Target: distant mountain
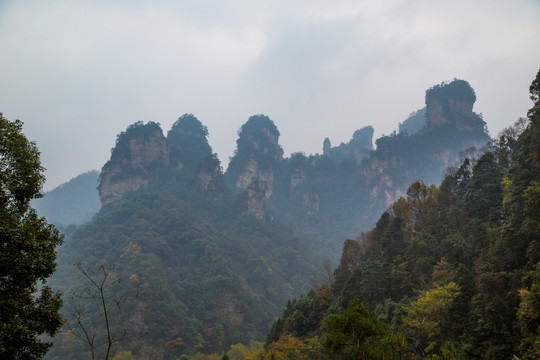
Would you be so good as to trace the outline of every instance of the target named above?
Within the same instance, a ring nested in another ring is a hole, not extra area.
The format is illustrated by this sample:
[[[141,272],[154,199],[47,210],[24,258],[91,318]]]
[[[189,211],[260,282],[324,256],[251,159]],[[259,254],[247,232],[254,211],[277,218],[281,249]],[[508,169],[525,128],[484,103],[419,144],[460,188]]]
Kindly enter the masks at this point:
[[[373,128],[368,126],[356,131],[349,142],[333,147],[328,137],[323,144],[323,154],[306,156],[303,152],[294,154],[289,158],[283,158],[283,151],[278,142],[279,132],[272,120],[262,115],[252,116],[240,130],[237,149],[225,174],[226,181],[235,192],[247,192],[251,205],[249,210],[259,218],[268,216],[286,224],[302,237],[309,238],[316,250],[338,257],[343,239],[355,237],[359,233],[372,227],[377,219],[377,215],[399,197],[404,195],[409,185],[416,180],[422,180],[427,183],[439,184],[444,169],[459,161],[461,152],[472,146],[481,147],[490,141],[483,119],[472,111],[476,96],[471,86],[464,80],[455,80],[432,87],[426,93],[425,125],[419,131],[412,133],[402,132],[376,139],[376,148],[372,144]]]
[[[119,326],[139,340],[125,341],[115,349],[154,359],[175,359],[184,354],[220,352],[232,344],[262,339],[272,320],[287,300],[305,291],[317,280],[322,257],[337,259],[344,239],[354,237],[373,226],[378,216],[416,180],[439,184],[443,169],[460,159],[459,153],[471,146],[481,146],[490,140],[481,117],[472,111],[475,95],[469,84],[461,79],[433,87],[426,92],[426,127],[414,134],[398,133],[372,141],[374,130],[370,125],[357,130],[348,143],[332,146],[329,139],[325,139],[322,154],[308,155],[297,153],[285,159],[279,141],[280,132],[274,122],[266,115],[253,115],[239,130],[236,150],[225,173],[207,141],[208,129],[192,114],[182,115],[165,136],[159,124],[137,122],[119,134],[110,159],[102,168],[98,188],[102,208],[93,220],[68,237],[58,252],[58,271],[50,281],[66,294],[81,293],[84,279],[74,271],[73,264],[79,262],[92,269],[114,268],[116,276],[124,280],[110,288],[108,296],[114,299],[139,290],[144,294],[124,309]],[[87,351],[82,343],[73,343],[68,336],[60,336],[49,358],[69,358]],[[67,319],[80,304],[81,298],[66,295],[64,311]],[[97,314],[86,314],[89,320],[98,321]],[[105,330],[101,326],[97,336],[103,336]]]
[[[44,193],[43,197],[32,201],[32,206],[37,210],[40,215],[45,217],[48,221],[62,228],[72,225],[79,225],[91,220],[93,216],[98,212],[101,206],[97,189],[98,184],[99,172],[94,170],[82,174],[59,186],[48,192]]]

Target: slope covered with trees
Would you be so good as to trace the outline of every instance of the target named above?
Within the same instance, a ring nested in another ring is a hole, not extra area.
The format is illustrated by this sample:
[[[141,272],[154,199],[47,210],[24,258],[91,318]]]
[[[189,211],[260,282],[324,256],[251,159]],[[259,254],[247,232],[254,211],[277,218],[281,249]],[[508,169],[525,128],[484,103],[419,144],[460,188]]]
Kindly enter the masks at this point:
[[[64,315],[68,326],[56,340],[56,345],[49,355],[50,359],[78,358],[95,354],[105,356],[109,340],[103,307],[93,299],[95,290],[80,269],[96,277],[104,270],[115,280],[105,284],[106,299],[115,330],[113,354],[125,351],[142,358],[161,359],[175,359],[184,354],[216,352],[238,342],[248,343],[264,336],[272,319],[288,298],[295,296],[309,285],[314,269],[312,251],[288,228],[276,222],[259,220],[245,211],[248,205],[245,194],[230,195],[225,186],[219,162],[207,143],[207,131],[193,115],[185,115],[174,124],[166,139],[155,123],[132,125],[119,136],[110,160],[104,167],[100,189],[108,194],[107,203],[92,221],[72,234],[58,251],[59,267],[52,281],[65,295]]]
[[[483,119],[472,111],[475,95],[468,82],[458,81],[438,85],[426,93],[426,128],[414,134],[396,133],[376,140],[377,148],[373,146],[373,128],[367,125],[356,131],[349,142],[334,146],[325,139],[323,153],[307,156],[299,152],[285,159],[279,140],[279,129],[267,115],[253,115],[240,129],[235,153],[225,173],[207,141],[208,130],[192,113],[181,116],[166,134],[156,122],[137,122],[119,134],[110,159],[102,168],[98,189],[102,207],[93,220],[73,232],[58,250],[59,268],[52,281],[64,294],[64,315],[67,325],[49,356],[54,359],[107,354],[157,359],[195,358],[220,352],[238,343],[246,344],[263,339],[272,320],[288,300],[309,289],[339,255],[339,244],[347,237],[369,228],[376,222],[376,217],[416,179],[438,182],[443,168],[458,158],[460,152],[472,145],[482,145],[489,140]],[[324,315],[316,306],[332,308],[337,288],[323,287],[317,290],[321,306],[306,295],[302,303],[316,318],[299,316],[295,321],[295,336],[303,336],[316,327]],[[392,332],[374,323],[375,332],[392,336]],[[356,289],[342,276],[343,287]],[[373,262],[374,271],[384,271],[382,265]],[[391,226],[397,235],[400,226],[396,220]],[[369,286],[379,292],[376,277]]]
[[[405,358],[447,359],[539,359],[540,353],[540,71],[529,89],[535,106],[528,112],[528,120],[522,119],[501,134],[490,146],[469,155],[460,166],[449,168],[440,187],[429,186],[420,181],[412,183],[404,197],[398,199],[380,218],[372,230],[344,243],[340,263],[333,273],[334,277],[314,288],[306,295],[288,303],[282,317],[275,320],[268,335],[265,349],[253,354],[252,358],[269,358],[274,354],[282,354],[276,358],[397,359]]]

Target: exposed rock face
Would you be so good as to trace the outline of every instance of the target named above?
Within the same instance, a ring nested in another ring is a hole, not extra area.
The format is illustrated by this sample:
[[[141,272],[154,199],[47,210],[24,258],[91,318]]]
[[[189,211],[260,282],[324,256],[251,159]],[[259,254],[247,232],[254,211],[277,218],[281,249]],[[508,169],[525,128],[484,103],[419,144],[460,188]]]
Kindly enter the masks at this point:
[[[445,83],[433,87],[426,92],[426,123],[427,131],[423,133],[417,133],[409,136],[400,132],[400,136],[386,137],[377,140],[377,149],[370,159],[368,168],[363,171],[371,188],[370,193],[372,199],[384,199],[386,205],[390,204],[405,193],[408,186],[416,180],[421,179],[428,183],[438,183],[443,170],[458,161],[460,152],[471,146],[482,146],[490,139],[484,129],[485,123],[480,116],[473,112],[473,107],[476,97],[474,91],[466,81],[460,80],[455,80],[449,83]]]
[[[100,183],[98,189],[101,202],[104,205],[121,198],[124,194],[131,191],[135,191],[147,185],[152,175],[152,170],[157,167],[167,166],[169,162],[169,152],[166,141],[160,128],[156,123],[149,123],[145,125],[141,123],[136,123],[128,128],[126,132],[121,133],[118,137],[116,146],[113,150],[110,160],[103,167],[100,178]]]
[[[373,143],[372,141],[374,132],[374,128],[371,126],[367,126],[360,129],[356,130],[350,143],[355,149],[362,150],[366,150],[368,151],[373,150]]]
[[[485,123],[480,116],[473,112],[473,106],[476,100],[476,95],[470,85],[465,80],[455,80],[449,83],[444,83],[433,87],[426,92],[426,121],[428,131],[432,131],[440,127],[449,126],[460,132],[471,131],[482,131],[485,125]]]
[[[265,195],[266,193],[266,184],[261,184],[257,181],[253,181],[249,186],[247,190],[247,213],[252,214],[258,219],[264,218],[265,213],[263,209]]]
[[[214,154],[201,160],[198,167],[197,172],[197,185],[206,191],[215,193],[215,199],[221,196],[220,189],[224,188],[223,175],[221,171],[220,161]]]
[[[206,138],[208,134],[207,129],[192,114],[185,114],[177,120],[165,138],[161,129],[157,123],[150,122],[146,124],[139,122],[132,125],[118,136],[116,145],[111,154],[111,158],[104,166],[100,175],[99,194],[102,206],[121,198],[128,192],[135,191],[145,187],[156,177],[156,169],[168,168],[175,171],[180,171],[198,176],[198,183],[204,190],[213,191],[219,188],[221,172],[219,161],[212,153]]]
[[[119,137],[110,161],[105,165],[101,176],[100,195],[103,205],[120,198],[127,192],[136,190],[152,184],[154,169],[161,167],[168,174],[182,174],[176,181],[196,187],[185,190],[215,192],[215,199],[229,190],[232,196],[238,196],[244,206],[241,212],[251,214],[260,219],[274,217],[292,227],[296,226],[313,231],[321,237],[340,244],[344,237],[357,235],[361,231],[372,227],[376,217],[390,204],[405,193],[410,184],[420,179],[428,184],[440,182],[442,171],[458,160],[459,153],[468,147],[482,145],[489,141],[482,118],[472,111],[476,97],[468,82],[457,80],[452,82],[435,86],[426,92],[426,107],[413,114],[418,122],[416,130],[407,123],[399,133],[377,139],[375,150],[373,143],[374,128],[368,125],[356,131],[349,142],[333,147],[327,137],[323,144],[323,154],[306,156],[302,153],[293,154],[289,159],[283,159],[283,151],[279,143],[279,132],[273,121],[264,115],[254,115],[240,128],[235,155],[231,158],[226,174],[222,173],[219,161],[206,141],[208,130],[192,115],[183,115],[173,126],[165,140],[157,124],[147,125],[137,124]]]
[[[149,179],[145,176],[136,175],[130,178],[120,179],[114,177],[118,175],[122,175],[120,171],[111,170],[102,173],[102,181],[100,187],[100,198],[102,205],[106,205],[114,201],[122,198],[124,194],[133,191],[146,187],[148,185]]]
[[[292,192],[299,186],[305,183],[306,179],[303,169],[299,168],[295,168],[294,170],[293,168],[290,178],[290,192]]]
[[[476,121],[477,116],[472,111],[474,102],[467,100],[448,99],[447,104],[442,104],[440,101],[436,100],[426,104],[427,108],[427,125],[429,130],[431,130],[442,125],[447,124],[454,123],[458,131],[472,131],[474,122]],[[448,112],[444,110],[448,108]]]
[[[252,184],[256,182],[257,187],[260,191],[264,190],[264,197],[269,198],[272,194],[274,190],[274,179],[275,173],[278,169],[283,158],[283,151],[279,144],[279,132],[273,121],[266,116],[262,115],[257,115],[251,117],[241,128],[239,132],[239,137],[237,141],[237,148],[235,156],[232,158],[227,171],[227,175],[231,184],[238,190],[245,190],[252,189]]]
[[[257,179],[258,175],[258,163],[254,159],[250,158],[244,165],[244,169],[239,175],[236,181],[235,186],[241,189],[246,189]]]
[[[303,200],[303,205],[306,210],[308,216],[310,216],[314,214],[319,212],[319,194],[314,192],[308,192],[310,193],[306,193],[302,194]]]

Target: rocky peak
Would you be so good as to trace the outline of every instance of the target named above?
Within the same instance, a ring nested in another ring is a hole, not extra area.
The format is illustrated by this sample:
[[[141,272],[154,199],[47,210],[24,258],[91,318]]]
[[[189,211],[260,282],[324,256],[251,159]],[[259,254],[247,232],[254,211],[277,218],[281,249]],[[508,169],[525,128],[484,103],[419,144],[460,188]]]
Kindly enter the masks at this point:
[[[476,96],[474,91],[467,81],[456,79],[450,83],[445,82],[431,88],[426,91],[426,121],[428,131],[432,131],[442,128],[449,128],[454,129],[459,132],[468,131],[484,131],[485,123],[480,116],[473,112],[473,106],[476,100]]]
[[[352,148],[360,150],[366,150],[368,151],[373,150],[373,142],[374,128],[371,126],[367,126],[362,128],[355,131],[351,140],[349,144]]]
[[[329,156],[331,148],[331,143],[329,138],[327,137],[326,137],[323,142],[323,155]]]
[[[274,177],[274,173],[278,169],[283,157],[283,151],[279,143],[279,132],[273,121],[268,117],[264,115],[254,115],[242,126],[238,133],[237,148],[235,154],[231,159],[227,172],[229,178],[229,182],[237,189],[245,190],[249,188],[254,181],[264,185],[266,198],[270,197],[273,191]]]
[[[197,183],[205,190],[215,190],[223,187],[222,173],[219,161],[212,151],[207,141],[208,131],[196,117],[191,114],[184,114],[175,122],[165,138],[159,124],[152,122],[145,124],[138,122],[128,127],[126,131],[118,135],[115,147],[112,151],[111,158],[104,166],[100,175],[99,194],[103,206],[122,197],[125,193],[145,187],[156,175],[155,169],[164,168],[180,171],[177,173],[199,178]]]
[[[115,165],[120,166],[126,170],[131,169],[143,169],[154,163],[166,165],[169,159],[169,152],[166,145],[166,142],[159,124],[152,122],[144,124],[141,121],[129,126],[126,131],[118,135],[115,148],[112,150],[111,159],[107,166]]]
[[[115,200],[120,198],[127,192],[136,190],[147,185],[152,169],[160,167],[167,166],[169,162],[169,151],[166,142],[159,124],[152,122],[145,124],[138,122],[129,127],[117,137],[116,145],[112,151],[111,158],[102,169],[100,177],[100,183],[98,187],[101,203],[105,205]]]
[[[212,150],[207,140],[208,130],[196,117],[191,114],[184,114],[175,122],[167,134],[167,141],[170,151],[170,158],[171,166],[180,169],[185,166],[190,169],[194,169],[201,160],[212,155]]]
[[[373,148],[373,138],[374,130],[372,126],[367,126],[355,131],[351,140],[347,143],[341,143],[339,146],[331,147],[330,140],[326,137],[323,147],[324,154],[329,156],[333,159],[339,161],[350,158],[354,158],[358,164],[366,157]]]

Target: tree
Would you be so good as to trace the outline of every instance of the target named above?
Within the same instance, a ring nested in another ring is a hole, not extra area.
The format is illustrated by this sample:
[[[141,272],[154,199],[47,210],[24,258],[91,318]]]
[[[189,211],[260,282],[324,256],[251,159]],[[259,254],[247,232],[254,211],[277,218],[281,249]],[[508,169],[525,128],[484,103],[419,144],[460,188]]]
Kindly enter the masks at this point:
[[[428,341],[434,341],[438,340],[441,346],[449,335],[444,333],[450,322],[450,309],[454,300],[460,293],[459,286],[454,282],[450,282],[445,285],[440,285],[420,294],[418,299],[405,308],[406,316],[402,320],[404,325],[411,330],[409,335],[417,355],[423,356],[434,347],[435,342],[430,343],[429,349],[424,348]]]
[[[518,324],[520,328],[521,338],[520,349],[522,353],[522,359],[534,359],[540,357],[540,261],[535,270],[531,272],[529,276],[534,280],[530,288],[531,289],[520,289],[519,293],[521,300],[517,314],[518,316]]]
[[[43,285],[56,268],[56,256],[55,247],[62,242],[63,237],[54,226],[47,223],[45,219],[38,216],[35,210],[30,207],[30,200],[40,197],[40,190],[44,181],[43,170],[39,157],[39,152],[35,143],[28,141],[22,132],[22,122],[18,120],[12,122],[6,119],[0,113],[0,358],[21,359],[38,359],[44,356],[52,344],[43,341],[39,336],[46,333],[53,336],[63,323],[59,311],[62,304],[60,294]]]
[[[121,281],[116,275],[113,269],[106,269],[102,264],[96,273],[86,268],[79,262],[76,266],[85,279],[89,281],[91,286],[83,290],[81,294],[77,295],[81,300],[88,300],[92,309],[87,309],[84,304],[74,306],[73,320],[74,324],[67,323],[70,333],[87,345],[90,349],[92,359],[95,359],[99,351],[103,346],[104,359],[110,359],[112,348],[126,336],[126,330],[119,331],[119,326],[123,310],[126,305],[128,298],[124,296],[116,298],[108,294],[108,289]],[[97,319],[91,318],[91,315],[97,315]],[[134,299],[138,299],[138,292]],[[181,345],[182,339],[179,338],[179,341]],[[95,313],[89,311],[95,309]],[[106,334],[101,335],[102,331]]]
[[[378,359],[383,358],[390,359],[401,355],[404,351],[406,345],[402,337],[398,334],[389,334],[385,325],[378,320],[375,314],[365,307],[359,299],[353,299],[348,307],[342,314],[336,315],[331,315],[326,319],[327,331],[327,335],[324,341],[324,347],[332,359]]]

